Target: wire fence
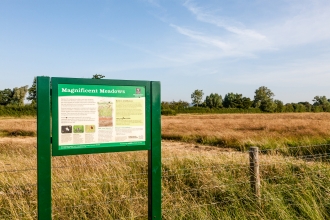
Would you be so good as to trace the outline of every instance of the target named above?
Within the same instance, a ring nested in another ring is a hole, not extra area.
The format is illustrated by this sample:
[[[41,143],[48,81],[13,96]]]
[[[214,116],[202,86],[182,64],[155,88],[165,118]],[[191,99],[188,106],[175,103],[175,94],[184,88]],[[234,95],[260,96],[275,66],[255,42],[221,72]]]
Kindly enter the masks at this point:
[[[251,170],[251,163],[250,152],[221,151],[217,148],[206,151],[182,151],[169,148],[163,148],[162,167],[162,205],[163,219],[202,219],[206,217],[213,219],[240,214],[248,218],[267,218],[267,214],[284,207],[288,210],[304,216],[308,206],[319,209],[318,215],[326,219],[330,214],[330,145],[311,145],[258,150],[258,175]],[[148,211],[148,163],[146,154],[142,152],[120,153],[94,155],[84,155],[65,157],[56,157],[52,159],[52,207],[54,219],[146,219]],[[9,152],[1,156],[0,163],[0,219],[36,219],[36,211],[37,207],[35,149],[30,152],[15,150],[13,157]],[[260,194],[256,194],[254,186],[260,181],[259,190]]]

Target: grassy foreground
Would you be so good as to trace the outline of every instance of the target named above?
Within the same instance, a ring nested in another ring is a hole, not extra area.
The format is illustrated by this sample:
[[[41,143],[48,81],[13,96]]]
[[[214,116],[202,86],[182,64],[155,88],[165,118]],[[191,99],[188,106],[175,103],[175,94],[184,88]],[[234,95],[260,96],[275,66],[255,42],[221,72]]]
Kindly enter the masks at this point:
[[[170,141],[162,141],[162,192],[163,196],[162,205],[163,219],[284,219],[330,219],[330,168],[328,150],[329,146],[307,147],[298,147],[290,148],[298,156],[303,151],[303,156],[294,157],[285,155],[281,150],[264,150],[260,155],[261,189],[261,199],[258,203],[250,188],[248,152],[236,152],[229,148],[222,148],[211,146],[201,146],[190,143],[182,143]],[[118,153],[59,157],[52,158],[52,177],[53,219],[147,219],[147,152]],[[0,138],[0,219],[36,219],[36,138],[29,135],[8,135],[10,131],[15,131],[35,132],[35,119],[31,118],[23,119],[12,119],[8,118],[0,120],[0,131],[7,129],[7,133],[3,132]]]
[[[167,141],[162,143],[162,169],[163,175],[162,186],[163,202],[162,200],[163,219],[298,219],[330,219],[330,167],[327,157],[319,157],[309,160],[298,158],[285,157],[272,153],[260,155],[261,185],[261,204],[259,205],[250,189],[248,154],[229,150],[223,151],[216,147],[198,146]],[[59,157],[53,158],[52,164],[53,168],[52,175],[53,219],[147,219],[147,152],[131,152],[129,153],[120,153]],[[36,151],[34,138],[2,138],[0,142],[0,213],[1,219],[36,219]]]

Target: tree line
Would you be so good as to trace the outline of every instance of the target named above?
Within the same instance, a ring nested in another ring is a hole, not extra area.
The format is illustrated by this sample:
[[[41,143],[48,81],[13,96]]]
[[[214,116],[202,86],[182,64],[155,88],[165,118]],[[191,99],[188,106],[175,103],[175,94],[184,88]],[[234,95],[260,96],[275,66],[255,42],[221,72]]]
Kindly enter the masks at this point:
[[[197,89],[191,93],[191,103],[182,100],[169,102],[162,102],[161,104],[162,114],[171,115],[178,113],[238,113],[281,112],[330,112],[330,100],[325,96],[315,96],[312,103],[307,102],[289,103],[284,104],[283,102],[274,98],[275,95],[268,87],[262,86],[255,90],[255,94],[253,100],[248,97],[245,97],[241,94],[230,92],[223,97],[217,93],[211,93],[204,98],[204,91]],[[12,89],[7,88],[3,90],[0,90],[0,116],[4,114],[2,112],[6,112],[7,115],[11,108],[14,111],[24,111],[24,107],[27,107],[29,114],[32,114],[31,108],[35,108],[36,102],[36,78],[34,78],[31,87],[26,86],[16,87]],[[94,74],[91,79],[101,79],[106,76],[99,74]],[[28,105],[24,103],[25,98],[30,101]]]
[[[284,104],[283,102],[274,98],[275,95],[268,87],[262,86],[255,90],[254,98],[252,101],[249,97],[245,97],[241,94],[231,92],[226,94],[224,97],[216,93],[212,93],[208,95],[203,100],[204,94],[203,90],[196,89],[191,95],[191,104],[182,100],[169,102],[162,102],[161,106],[163,115],[173,115],[177,113],[189,113],[187,112],[196,113],[228,113],[251,112],[251,113],[266,112],[270,113],[277,112],[330,112],[330,100],[325,96],[315,96],[312,103],[307,102],[289,103]]]
[[[15,116],[32,115],[30,116],[36,115],[36,107],[37,93],[36,76],[33,80],[31,87],[27,85],[20,87],[16,87],[12,89],[8,88],[4,89],[5,90],[0,90],[0,115],[7,116]],[[92,75],[92,79],[101,79],[106,76],[99,74]],[[25,97],[30,103],[25,103]]]

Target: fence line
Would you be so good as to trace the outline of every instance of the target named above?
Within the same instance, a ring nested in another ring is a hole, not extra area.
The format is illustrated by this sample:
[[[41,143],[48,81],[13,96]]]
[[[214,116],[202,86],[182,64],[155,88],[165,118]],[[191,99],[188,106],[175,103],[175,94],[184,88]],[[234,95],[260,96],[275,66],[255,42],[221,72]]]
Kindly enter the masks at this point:
[[[60,208],[56,208],[55,206],[54,210],[58,210],[70,208],[78,208],[91,206],[98,205],[102,205],[109,204],[122,201],[126,201],[141,200],[146,200],[149,198],[145,197],[131,197],[133,198],[117,199],[111,200],[103,202],[95,203],[80,204],[72,206],[65,206]]]
[[[189,197],[193,205],[189,205],[189,209],[211,206],[216,206],[230,202],[236,202],[249,200],[254,201],[245,186],[246,185],[258,183],[258,180],[254,179],[249,180],[250,163],[249,158],[248,151],[242,152],[222,152],[220,151],[212,156],[168,156],[162,158],[163,167],[162,178],[167,183],[173,181],[170,177],[177,177],[178,184],[170,190],[165,190],[162,195],[163,199],[167,201],[176,196]],[[260,171],[259,176],[261,185],[273,184],[272,187],[279,188],[277,192],[288,192],[303,189],[304,178],[313,178],[314,174],[321,180],[327,181],[327,175],[322,173],[330,172],[330,168],[327,163],[330,159],[330,153],[327,152],[330,145],[314,145],[310,146],[306,146],[258,150],[259,155],[258,162]],[[76,187],[75,183],[85,184],[89,187],[105,184],[115,186],[119,185],[114,180],[123,178],[126,183],[137,182],[142,183],[146,183],[148,172],[140,172],[134,173],[135,168],[122,170],[128,172],[132,174],[118,175],[111,175],[104,178],[100,177],[90,177],[78,179],[70,178],[72,179],[54,181],[52,188],[55,193],[60,192],[55,189],[71,188]],[[129,166],[139,164],[137,170],[141,170],[141,166],[148,162],[145,160],[126,160],[122,157],[117,161],[113,161],[104,163],[70,164],[70,160],[65,160],[66,165],[52,167],[55,171],[61,169],[70,169],[100,166],[103,165],[116,166],[122,164]],[[206,191],[223,192],[232,186],[243,189],[242,194],[242,198],[235,197],[230,197],[230,194],[217,198],[211,198],[209,203],[205,201],[204,197],[199,198],[195,192],[200,192],[204,195]],[[87,204],[83,203],[76,205],[59,207],[54,205],[54,209],[59,211],[63,210],[108,204],[117,202],[143,200],[148,198],[141,196],[136,197],[124,197],[120,199],[115,199],[104,202],[89,203]],[[200,186],[184,182],[185,177],[192,175],[198,179],[204,174],[218,174],[222,173],[227,175],[231,173],[236,175],[229,178],[225,176],[215,176],[216,182],[207,181]],[[0,182],[0,195],[16,195],[11,192],[1,192],[2,188],[9,188],[19,190],[23,188],[30,187],[36,188],[37,184],[28,183],[24,184],[10,184],[15,182],[12,180],[8,183],[4,182]],[[0,170],[0,177],[9,177],[15,173],[19,174],[27,172],[36,171],[36,168],[31,167],[22,169],[4,169]],[[275,197],[267,197],[267,193],[260,187],[260,201],[265,202],[280,199]],[[241,160],[233,160],[225,162],[217,159],[220,154],[222,159],[227,155],[231,157],[242,157]],[[179,168],[167,168],[174,161],[186,160],[197,162],[188,164],[181,163],[173,164]],[[325,154],[317,152],[313,154],[313,150],[307,151],[306,148],[316,148],[319,147],[324,147]],[[286,174],[282,174],[276,169],[272,170],[272,166],[278,166],[286,169]],[[291,155],[286,152],[290,151],[301,152],[300,149],[308,154]],[[169,213],[175,208],[180,206],[174,205],[171,207],[163,210],[164,214]],[[273,150],[280,159],[276,158],[269,159],[270,154]],[[53,198],[65,201],[70,201],[70,198],[56,197]],[[127,217],[129,219],[143,217],[148,215],[137,215],[139,216]],[[59,176],[68,174],[58,172],[54,177],[59,178]],[[293,165],[302,169],[296,170],[289,168]],[[106,170],[111,172],[108,167],[104,167],[99,170]],[[309,168],[310,162],[315,162],[312,168]],[[88,162],[88,157],[84,155],[83,160]],[[70,194],[64,194],[60,196],[70,197]],[[24,189],[16,194],[25,193]],[[210,165],[201,165],[209,161]],[[222,201],[215,201],[221,197]],[[295,181],[286,181],[294,178]],[[113,190],[106,193],[116,192]],[[18,180],[24,182],[23,178]],[[147,193],[146,189],[143,193]],[[295,187],[289,188],[294,185]]]
[[[276,160],[272,160],[272,162],[262,162],[259,164],[265,163],[270,164],[274,164],[274,162],[279,163],[285,163],[292,162],[288,160],[291,160],[296,158],[305,159],[313,159],[328,158],[330,155],[330,153],[323,153],[318,154],[313,154],[297,156],[289,156],[285,157],[282,159],[277,161]],[[89,165],[76,165],[60,166],[52,167],[52,169],[63,169],[79,167],[88,167],[98,165],[111,164],[115,162],[111,162],[112,163],[87,164]],[[191,169],[208,168],[215,167],[224,166],[228,167],[233,166],[237,167],[237,165],[241,165],[243,169],[244,168],[248,162],[244,163],[226,164],[219,164],[212,166],[206,166],[194,168]],[[0,170],[0,173],[13,173],[18,172],[35,171],[38,169],[36,168],[26,168],[26,169],[6,170]],[[176,159],[180,157],[177,157],[168,157],[167,160],[174,159]],[[181,157],[179,158],[181,159],[192,159],[194,158],[185,157]],[[283,159],[288,161],[289,162],[283,162]],[[143,162],[147,163],[147,161],[140,161],[138,162]],[[129,161],[130,163],[134,163],[134,161]],[[263,150],[259,150],[259,152],[265,151]],[[115,163],[121,164],[121,162],[117,162]],[[184,170],[182,169],[176,169],[179,170]],[[165,171],[163,172],[167,172],[169,171]],[[271,148],[269,151],[272,150]]]
[[[292,149],[303,148],[318,147],[330,146],[330,144],[321,144],[319,145],[310,145],[302,146],[288,147],[276,148],[264,149],[258,151],[260,152],[274,151],[287,150]],[[247,151],[245,152],[250,152],[248,151]]]

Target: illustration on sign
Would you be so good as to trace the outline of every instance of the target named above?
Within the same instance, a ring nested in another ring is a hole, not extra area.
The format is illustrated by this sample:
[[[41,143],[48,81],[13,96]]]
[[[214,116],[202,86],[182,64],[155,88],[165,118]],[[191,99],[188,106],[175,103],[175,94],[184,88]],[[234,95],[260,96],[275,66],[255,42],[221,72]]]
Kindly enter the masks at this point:
[[[133,145],[145,145],[146,138],[145,117],[145,88],[140,86],[119,86],[87,85],[65,84],[58,84],[58,91],[59,150],[85,148],[90,148],[114,146]]]

